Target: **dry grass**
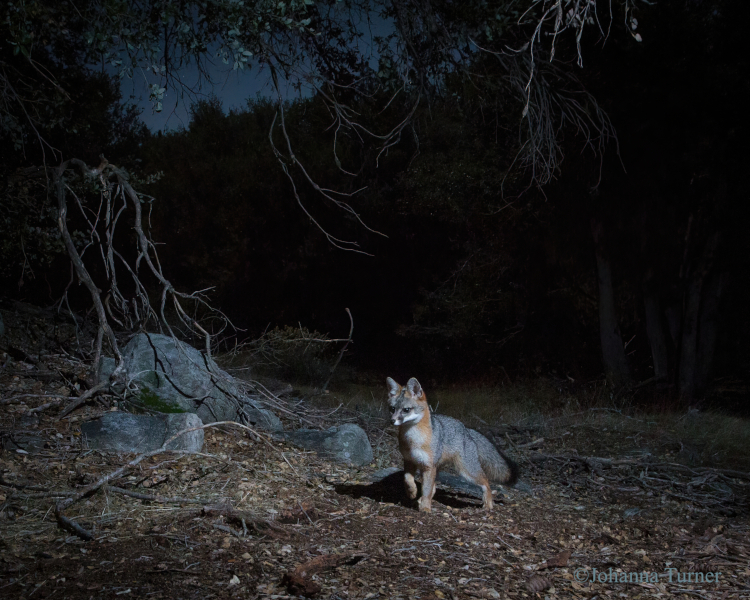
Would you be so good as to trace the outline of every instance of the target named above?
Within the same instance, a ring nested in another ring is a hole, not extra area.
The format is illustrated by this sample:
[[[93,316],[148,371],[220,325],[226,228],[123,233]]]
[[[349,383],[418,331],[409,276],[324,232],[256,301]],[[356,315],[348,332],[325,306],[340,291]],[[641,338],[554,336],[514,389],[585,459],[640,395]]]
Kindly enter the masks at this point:
[[[469,424],[483,423],[493,426],[503,423],[512,424],[524,423],[529,424],[537,424],[543,422],[546,415],[554,414],[567,404],[552,384],[542,379],[496,387],[467,387],[453,386],[449,388],[438,388],[427,393],[429,401],[433,409],[440,413],[455,417]]]
[[[630,453],[649,454],[690,466],[703,466],[750,470],[750,420],[711,412],[688,411],[662,402],[649,411],[639,407],[626,395],[612,397],[599,381],[572,389],[567,384],[540,377],[492,386],[484,385],[460,385],[440,386],[423,377],[421,381],[433,410],[459,419],[469,426],[484,431],[507,425],[525,431],[529,442],[544,438],[536,448],[542,452],[575,451],[582,455],[611,456]],[[388,430],[387,394],[384,375],[352,371],[342,366],[336,374],[328,392],[323,394],[312,384],[295,384],[295,395],[304,398],[304,402],[316,408],[333,410]]]
[[[547,440],[538,447],[542,452],[554,449],[572,449],[581,454],[605,456],[632,453],[657,455],[690,466],[711,466],[750,471],[750,420],[711,412],[686,411],[677,409],[648,411],[630,406],[622,399],[617,407],[609,398],[593,398],[585,392],[572,393],[562,390],[549,380],[539,379],[498,386],[456,386],[425,389],[429,402],[435,412],[452,416],[479,430],[510,425],[527,431],[531,441],[541,438]],[[368,419],[378,419],[387,424],[387,393],[385,387],[339,382],[325,395],[316,395],[313,388],[300,389],[314,404],[334,408],[340,405]]]

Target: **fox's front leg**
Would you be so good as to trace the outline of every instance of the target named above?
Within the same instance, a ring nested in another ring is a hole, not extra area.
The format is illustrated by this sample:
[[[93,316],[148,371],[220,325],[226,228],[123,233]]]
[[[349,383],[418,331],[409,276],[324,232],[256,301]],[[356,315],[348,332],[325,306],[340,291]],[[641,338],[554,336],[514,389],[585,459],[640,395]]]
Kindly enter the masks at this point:
[[[408,498],[412,500],[417,497],[417,486],[415,482],[415,476],[417,469],[416,465],[412,463],[405,462],[404,466],[405,474],[404,476],[406,491]]]
[[[436,475],[436,470],[433,468],[425,468],[422,472],[422,495],[419,500],[418,503],[419,510],[423,512],[431,512],[431,501],[436,489],[436,483],[435,479]]]

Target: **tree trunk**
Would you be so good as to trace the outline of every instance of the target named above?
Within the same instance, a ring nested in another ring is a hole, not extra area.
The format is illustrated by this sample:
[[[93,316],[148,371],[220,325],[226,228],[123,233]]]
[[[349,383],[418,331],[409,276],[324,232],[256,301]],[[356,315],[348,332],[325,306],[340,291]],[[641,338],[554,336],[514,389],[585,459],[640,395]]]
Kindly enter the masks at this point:
[[[655,292],[655,283],[650,273],[647,277],[643,287],[646,323],[647,332],[651,349],[655,381],[661,381],[668,379],[668,354],[663,321],[661,314],[659,299]]]
[[[708,383],[713,369],[714,356],[719,333],[720,319],[720,304],[728,282],[728,273],[718,273],[710,277],[706,284],[703,296],[699,322],[697,353],[698,360],[695,376],[695,393],[701,393]]]
[[[680,349],[680,364],[678,378],[678,384],[680,396],[683,400],[689,402],[693,400],[697,391],[698,375],[697,377],[699,320],[701,313],[701,302],[703,294],[704,283],[713,265],[715,253],[719,243],[720,234],[716,232],[708,238],[702,257],[690,279],[687,291]]]
[[[665,314],[669,333],[673,344],[675,348],[679,348],[681,336],[682,314],[682,306],[679,304],[673,304],[665,309]]]
[[[696,274],[691,280],[687,291],[685,312],[682,333],[682,337],[680,349],[680,365],[678,379],[679,392],[682,399],[689,402],[693,399],[695,392],[695,371],[697,356],[697,338],[701,291],[703,279]]]
[[[680,351],[680,366],[678,376],[678,389],[683,400],[692,401],[697,393],[702,392],[710,372],[717,335],[717,315],[725,281],[721,274],[712,273],[721,241],[721,232],[713,231],[707,238],[703,252],[690,278],[685,305],[684,323]],[[712,218],[715,223],[720,223],[726,215],[725,209],[727,198],[727,167],[724,158],[727,149],[725,143],[717,153],[719,177]]]
[[[622,386],[630,381],[629,371],[617,320],[612,279],[611,263],[605,249],[604,242],[604,231],[602,223],[592,218],[591,224],[592,234],[595,242],[598,284],[599,284],[599,310],[600,336],[605,373],[609,383],[616,387]]]

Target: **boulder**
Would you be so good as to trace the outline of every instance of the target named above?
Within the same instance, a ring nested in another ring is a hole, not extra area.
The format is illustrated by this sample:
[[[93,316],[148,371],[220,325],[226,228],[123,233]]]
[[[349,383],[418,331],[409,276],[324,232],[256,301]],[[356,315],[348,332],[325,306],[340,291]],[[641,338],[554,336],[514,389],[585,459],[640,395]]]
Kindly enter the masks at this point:
[[[392,476],[397,473],[401,473],[403,478],[404,470],[397,467],[388,467],[386,468],[380,469],[372,473],[368,478],[370,482],[379,482],[387,478]]]
[[[230,375],[218,367],[215,362],[191,346],[166,335],[140,333],[133,337],[123,350],[125,376],[129,389],[137,388],[137,401],[145,408],[165,413],[189,412],[197,414],[204,423],[220,421],[239,421],[241,416],[245,417],[253,426],[270,431],[283,431],[283,426],[278,418],[258,402],[247,397]],[[115,359],[103,358],[100,364],[100,381],[108,381],[115,369]]]
[[[313,450],[323,457],[338,462],[352,464],[360,467],[373,461],[373,452],[367,435],[362,428],[354,424],[345,424],[332,427],[325,431],[306,429],[302,429],[282,434],[283,438],[293,444],[308,450]]]
[[[198,416],[191,413],[154,415],[138,415],[122,412],[108,412],[98,419],[81,424],[84,442],[91,449],[128,453],[143,453],[158,449],[170,438],[180,431],[194,427],[199,427],[203,424]],[[200,452],[203,446],[204,431],[202,429],[183,434],[168,444],[168,450],[194,452]]]

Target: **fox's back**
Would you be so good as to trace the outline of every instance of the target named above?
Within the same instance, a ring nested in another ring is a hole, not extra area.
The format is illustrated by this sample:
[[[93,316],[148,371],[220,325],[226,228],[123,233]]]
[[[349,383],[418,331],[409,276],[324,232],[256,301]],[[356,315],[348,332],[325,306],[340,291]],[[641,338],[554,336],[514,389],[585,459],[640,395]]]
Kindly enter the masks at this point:
[[[474,444],[467,428],[461,422],[454,418],[444,415],[439,415],[431,414],[431,424],[433,432],[432,441],[433,451],[436,461],[441,462],[448,460],[457,455],[466,456],[466,444]]]

